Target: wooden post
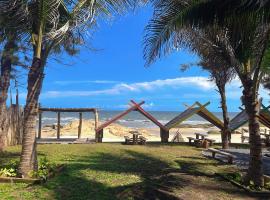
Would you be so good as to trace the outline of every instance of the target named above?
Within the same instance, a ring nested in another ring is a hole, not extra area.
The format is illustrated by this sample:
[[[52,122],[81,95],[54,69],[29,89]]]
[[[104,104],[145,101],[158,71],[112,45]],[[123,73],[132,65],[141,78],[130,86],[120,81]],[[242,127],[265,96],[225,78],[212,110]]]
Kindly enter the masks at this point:
[[[99,119],[98,112],[99,111],[95,110],[95,131],[98,127],[98,125]]]
[[[95,113],[95,141],[98,142],[99,142],[99,135],[98,130],[97,132],[99,118],[98,117],[98,112],[96,109],[94,115]]]
[[[57,117],[58,118],[57,123],[57,139],[60,139],[60,120],[61,116],[60,112],[58,112]]]
[[[102,143],[103,135],[103,129],[102,129],[98,131],[96,131],[97,139],[98,144],[99,143]]]
[[[81,137],[82,123],[82,114],[80,111],[79,116],[79,120],[78,133],[78,139],[82,138]]]
[[[41,139],[42,125],[42,113],[43,112],[39,111],[39,119],[38,132],[38,139]]]
[[[166,143],[168,143],[169,139],[169,130],[165,130],[161,128],[160,127],[160,132],[161,142]]]

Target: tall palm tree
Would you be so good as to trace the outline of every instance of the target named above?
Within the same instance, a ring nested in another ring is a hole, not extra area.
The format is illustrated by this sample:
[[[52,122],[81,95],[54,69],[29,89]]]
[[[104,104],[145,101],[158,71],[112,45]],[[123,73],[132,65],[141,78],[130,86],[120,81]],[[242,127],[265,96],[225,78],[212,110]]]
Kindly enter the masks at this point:
[[[226,84],[230,82],[235,76],[235,73],[229,62],[225,56],[220,51],[216,51],[215,45],[218,45],[218,39],[215,34],[215,29],[212,28],[207,30],[201,31],[203,30],[197,30],[187,29],[174,37],[176,42],[178,36],[181,41],[181,37],[185,37],[185,46],[190,49],[199,56],[200,62],[196,64],[204,69],[208,71],[210,75],[210,80],[216,83],[217,90],[221,99],[221,106],[224,126],[221,132],[222,146],[224,149],[228,149],[231,136],[231,132],[229,128],[229,118],[227,105],[226,92]],[[174,44],[174,48],[180,48],[177,42]],[[182,47],[184,44],[182,41]]]
[[[108,17],[115,13],[122,13],[128,9],[128,8],[135,7],[139,1],[135,0],[84,0],[80,1],[44,0],[33,1],[19,0],[13,1],[5,1],[3,8],[17,7],[18,13],[15,15],[20,17],[18,21],[22,21],[26,22],[22,28],[26,33],[31,34],[31,39],[33,46],[33,59],[28,76],[28,91],[24,113],[23,145],[19,170],[22,176],[26,177],[29,176],[29,172],[37,169],[36,140],[36,131],[35,127],[38,108],[38,104],[39,96],[41,91],[44,74],[44,68],[51,51],[55,46],[67,42],[67,39],[70,34],[74,34],[83,35],[83,32],[89,28],[92,24],[96,22],[97,17]]]
[[[219,45],[213,47],[225,55],[234,69],[243,86],[243,95],[242,99],[249,117],[250,149],[250,159],[248,172],[245,181],[247,184],[252,180],[257,187],[263,186],[262,154],[262,149],[259,128],[260,126],[258,116],[259,110],[258,91],[263,73],[262,70],[262,62],[268,50],[268,45],[270,32],[269,17],[269,1],[264,1],[264,5],[262,1],[252,1],[248,0],[242,1],[236,1],[232,0],[224,1],[220,0],[200,1],[194,1],[190,0],[186,1],[170,0],[163,1],[157,0],[153,0],[154,10],[154,15],[146,29],[145,44],[145,58],[148,65],[158,57],[167,52],[174,43],[181,45],[186,38],[185,37],[175,40],[175,36],[185,28],[198,29],[203,29],[214,26],[218,29],[222,30],[225,34],[221,35],[216,34],[219,39]]]

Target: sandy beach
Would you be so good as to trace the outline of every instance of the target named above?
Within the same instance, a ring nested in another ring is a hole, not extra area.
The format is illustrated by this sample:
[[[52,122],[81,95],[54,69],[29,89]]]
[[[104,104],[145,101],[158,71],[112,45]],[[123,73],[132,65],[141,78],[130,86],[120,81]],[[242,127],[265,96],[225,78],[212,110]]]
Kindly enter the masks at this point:
[[[104,129],[104,136],[103,141],[106,142],[120,141],[124,141],[124,136],[131,136],[130,131],[135,130],[139,131],[148,141],[160,141],[160,133],[158,127],[154,128],[131,128],[115,123],[111,124],[111,125]],[[209,124],[199,124],[197,125],[183,124],[178,128],[174,128],[170,130],[170,136],[169,141],[171,141],[177,131],[181,133],[181,140],[186,142],[188,141],[187,137],[195,137],[195,133],[208,133],[208,138],[214,139],[217,143],[221,142],[221,136],[219,130],[215,127],[214,127]],[[75,120],[61,127],[61,135],[60,133],[61,138],[78,138],[78,129],[79,121]],[[82,125],[82,133],[81,138],[89,138],[91,139],[95,137],[94,120],[83,120]],[[42,130],[42,138],[56,138],[56,125],[45,125]],[[236,132],[232,134],[232,138],[231,139],[232,143],[241,143],[241,135],[240,133],[242,128],[239,128]]]

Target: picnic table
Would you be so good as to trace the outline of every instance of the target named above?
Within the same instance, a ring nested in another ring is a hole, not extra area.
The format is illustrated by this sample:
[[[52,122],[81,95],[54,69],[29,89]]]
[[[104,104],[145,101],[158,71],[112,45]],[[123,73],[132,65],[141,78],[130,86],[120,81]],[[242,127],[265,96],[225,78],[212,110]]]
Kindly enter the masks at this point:
[[[137,131],[131,131],[128,133],[130,133],[134,136],[132,137],[133,139],[133,144],[138,144],[138,139],[140,135],[143,135]]]
[[[263,141],[264,139],[266,146],[270,146],[270,135],[268,134],[260,134],[262,135],[266,138],[262,138]]]
[[[206,133],[193,133],[196,135],[196,139],[199,139],[204,140],[207,135],[208,137],[208,134]]]

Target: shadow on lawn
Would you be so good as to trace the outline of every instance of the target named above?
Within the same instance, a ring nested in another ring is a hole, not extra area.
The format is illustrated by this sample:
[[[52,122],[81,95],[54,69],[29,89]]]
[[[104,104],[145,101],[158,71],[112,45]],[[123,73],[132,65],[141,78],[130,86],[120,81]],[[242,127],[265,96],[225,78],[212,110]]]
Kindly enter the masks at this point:
[[[140,153],[133,151],[127,150],[120,156],[115,155],[112,153],[99,153],[92,156],[80,156],[73,162],[68,164],[67,168],[60,176],[56,177],[43,186],[52,191],[54,191],[54,198],[59,199],[128,199],[132,197],[132,199],[166,199],[170,200],[179,199],[173,193],[173,189],[176,188],[183,187],[188,184],[188,181],[175,176],[174,176],[173,172],[177,171],[176,169],[172,170],[167,163],[155,158],[142,153]],[[112,187],[97,181],[92,176],[87,178],[87,174],[84,174],[85,170],[90,170],[97,171],[97,174],[109,172],[126,175],[127,174],[131,174],[139,176],[141,180],[139,183],[134,183],[127,185]]]
[[[193,182],[197,176],[205,176],[213,178],[213,175],[205,174],[200,171],[200,167],[204,165],[210,165],[206,162],[202,163],[203,158],[197,157],[182,157],[182,159],[175,161],[179,164],[180,168],[178,169],[170,167],[169,164],[157,158],[145,154],[130,150],[123,150],[124,152],[118,155],[111,153],[97,153],[91,156],[80,156],[78,157],[68,164],[67,169],[59,176],[48,182],[43,186],[52,191],[53,191],[55,199],[96,199],[100,200],[105,199],[147,199],[151,200],[160,199],[166,199],[170,200],[179,199],[174,193],[174,191],[184,188],[187,186],[194,185],[203,189],[216,191],[221,190],[228,193],[241,193],[237,188],[217,186],[212,185],[208,186]],[[98,177],[93,178],[93,174],[88,177],[87,170],[92,170],[93,173],[96,172],[96,177],[102,172],[106,177],[106,172],[121,174],[131,174],[139,176],[142,182],[117,186],[113,187],[98,181]],[[183,174],[188,175],[188,177],[192,177],[194,179],[184,178],[180,175]]]

